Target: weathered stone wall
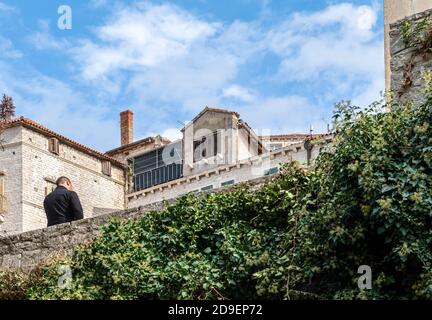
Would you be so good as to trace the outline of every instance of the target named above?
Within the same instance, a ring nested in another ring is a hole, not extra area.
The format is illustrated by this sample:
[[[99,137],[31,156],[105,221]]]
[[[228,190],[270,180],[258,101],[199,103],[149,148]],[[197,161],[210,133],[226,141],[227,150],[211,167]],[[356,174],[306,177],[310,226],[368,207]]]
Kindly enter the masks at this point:
[[[55,187],[55,180],[62,175],[70,177],[80,198],[86,218],[105,213],[126,209],[125,196],[125,171],[120,167],[113,165],[111,171],[111,176],[103,175],[102,170],[102,164],[101,160],[61,142],[59,146],[59,155],[52,154],[48,148],[48,137],[22,126],[10,127],[2,133],[3,147],[0,151],[0,174],[3,175],[7,208],[3,214],[4,223],[0,224],[0,235],[18,233],[45,227],[47,222],[43,206],[43,202],[47,191]]]
[[[390,42],[389,38],[390,24],[394,23],[406,17],[426,10],[432,8],[432,0],[384,0],[384,20],[385,25],[384,29],[385,35],[385,60],[386,64],[385,67],[386,75],[386,90],[390,90],[390,80],[391,76],[390,67]]]
[[[2,141],[2,148],[0,148],[0,173],[4,182],[4,193],[5,199],[4,210],[1,214],[5,222],[0,223],[0,236],[8,232],[14,233],[22,231],[22,187],[23,181],[22,176],[22,163],[23,159],[21,142],[22,138],[22,127],[14,127],[2,133],[1,137]]]
[[[390,64],[391,72],[391,91],[395,94],[395,98],[403,102],[407,101],[420,102],[423,98],[424,83],[422,76],[424,72],[432,70],[432,54],[415,54],[415,48],[405,47],[403,35],[403,26],[405,21],[409,21],[412,25],[420,21],[426,17],[432,16],[432,10],[427,10],[394,23],[390,25],[390,50],[391,60]]]
[[[165,202],[159,202],[133,209],[101,215],[96,217],[85,219],[78,221],[27,232],[11,236],[0,238],[0,268],[15,268],[27,271],[44,262],[57,257],[71,255],[75,247],[80,244],[90,242],[97,236],[100,231],[100,227],[108,222],[115,217],[123,219],[133,219],[142,216],[151,211],[159,210],[163,209],[166,205],[175,201],[175,198]],[[247,184],[250,188],[255,189],[260,187],[271,179],[267,177],[250,181]],[[233,187],[215,190],[212,192],[225,192]]]
[[[111,176],[107,176],[102,173],[102,162],[98,159],[62,143],[60,143],[58,156],[48,151],[48,137],[25,128],[23,134],[23,231],[46,227],[46,217],[43,207],[43,203],[45,196],[45,187],[50,185],[49,180],[55,181],[57,177],[64,175],[70,177],[79,196],[83,207],[85,217],[91,217],[101,209],[107,209],[114,211],[125,209],[125,174],[122,168],[112,166]]]

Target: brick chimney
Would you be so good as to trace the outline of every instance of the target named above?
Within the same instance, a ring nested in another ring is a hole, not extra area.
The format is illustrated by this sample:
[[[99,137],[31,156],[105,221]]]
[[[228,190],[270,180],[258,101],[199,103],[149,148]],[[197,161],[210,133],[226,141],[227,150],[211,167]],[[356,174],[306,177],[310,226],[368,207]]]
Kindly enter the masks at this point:
[[[121,139],[121,146],[123,146],[129,144],[133,142],[133,113],[131,110],[127,110],[120,113],[120,119]]]

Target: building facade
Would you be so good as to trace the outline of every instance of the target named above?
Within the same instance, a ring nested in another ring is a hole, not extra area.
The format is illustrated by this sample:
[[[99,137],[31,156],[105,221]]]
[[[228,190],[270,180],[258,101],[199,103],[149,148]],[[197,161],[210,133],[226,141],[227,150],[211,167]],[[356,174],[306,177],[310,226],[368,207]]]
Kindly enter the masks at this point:
[[[47,223],[43,205],[44,197],[55,188],[55,181],[60,176],[66,176],[71,179],[82,203],[85,218],[125,208],[126,169],[124,165],[106,155],[93,150],[58,134],[44,127],[29,119],[19,118],[2,124],[2,148],[0,152],[0,214],[2,222],[0,226],[0,234],[12,234],[45,227]]]
[[[292,134],[257,136],[247,123],[242,120],[237,112],[216,108],[206,107],[186,125],[181,130],[183,138],[173,142],[161,137],[150,137],[133,143],[133,114],[130,110],[120,113],[121,136],[122,146],[107,152],[108,155],[129,166],[130,177],[127,197],[128,209],[164,200],[171,199],[190,192],[206,191],[231,185],[270,175],[276,174],[284,162],[297,161],[307,166],[319,154],[319,147],[315,147],[309,140],[320,139],[324,141],[331,140],[331,134],[318,135],[310,134]]]

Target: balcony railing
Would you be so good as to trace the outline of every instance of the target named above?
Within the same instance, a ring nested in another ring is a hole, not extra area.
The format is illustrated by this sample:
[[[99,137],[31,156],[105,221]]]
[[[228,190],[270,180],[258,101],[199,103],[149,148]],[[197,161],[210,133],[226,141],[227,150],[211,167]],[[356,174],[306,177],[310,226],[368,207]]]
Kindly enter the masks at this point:
[[[168,165],[167,165],[154,169],[138,174],[134,175],[133,179],[134,185],[134,192],[136,192],[150,187],[170,181],[177,179],[182,177],[183,173],[183,164],[173,163]]]

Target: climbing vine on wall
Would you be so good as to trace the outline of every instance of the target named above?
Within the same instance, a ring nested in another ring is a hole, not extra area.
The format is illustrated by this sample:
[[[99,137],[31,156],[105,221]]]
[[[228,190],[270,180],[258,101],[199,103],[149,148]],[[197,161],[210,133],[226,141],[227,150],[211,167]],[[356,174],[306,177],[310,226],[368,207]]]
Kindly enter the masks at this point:
[[[399,98],[413,85],[413,74],[412,72],[419,58],[425,60],[431,57],[432,53],[432,20],[430,14],[417,22],[412,22],[408,19],[403,22],[402,29],[402,39],[406,50],[407,49],[411,49],[409,58],[405,64],[404,69],[403,79],[398,92]]]

